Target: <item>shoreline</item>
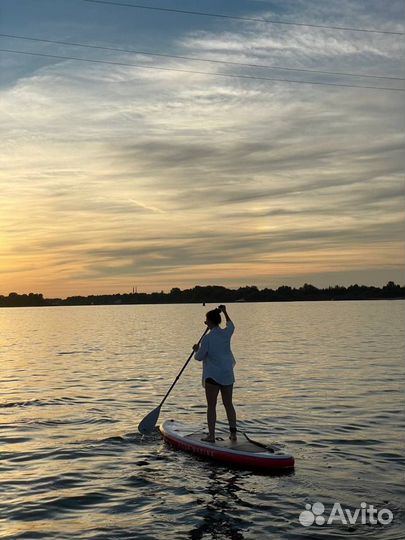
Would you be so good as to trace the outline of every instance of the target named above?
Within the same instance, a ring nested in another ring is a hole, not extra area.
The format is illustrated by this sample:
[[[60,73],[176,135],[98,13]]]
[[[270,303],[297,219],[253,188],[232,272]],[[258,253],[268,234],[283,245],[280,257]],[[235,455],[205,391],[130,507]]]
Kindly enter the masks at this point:
[[[90,302],[86,303],[57,303],[53,304],[49,303],[39,305],[0,305],[0,309],[36,308],[70,307],[94,307],[109,306],[114,307],[155,305],[200,305],[205,303],[196,301],[194,302],[135,302],[91,303]],[[341,302],[357,302],[384,301],[405,301],[405,296],[393,298],[388,297],[374,298],[353,298],[331,299],[299,299],[277,300],[268,300],[246,301],[241,302],[235,301],[229,301],[226,303],[230,305],[237,304],[269,304],[302,303]],[[205,304],[218,304],[222,301],[210,301]]]
[[[7,296],[0,295],[0,307],[38,307],[84,305],[146,305],[175,304],[209,304],[216,303],[220,304],[278,302],[357,301],[384,300],[405,300],[405,287],[390,281],[383,287],[368,286],[355,284],[348,287],[336,285],[321,289],[306,283],[299,288],[293,288],[285,285],[274,289],[265,288],[260,290],[257,286],[248,286],[231,289],[221,286],[195,286],[194,288],[182,290],[176,287],[169,292],[162,292],[143,293],[137,292],[81,296],[77,295],[64,298],[44,298],[42,293],[19,294],[14,291]]]

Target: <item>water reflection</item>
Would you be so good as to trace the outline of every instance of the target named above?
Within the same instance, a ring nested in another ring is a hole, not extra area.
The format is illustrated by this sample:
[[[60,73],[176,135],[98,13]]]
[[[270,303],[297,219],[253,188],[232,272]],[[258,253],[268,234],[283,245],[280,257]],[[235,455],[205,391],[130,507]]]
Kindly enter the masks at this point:
[[[192,540],[199,540],[206,536],[213,538],[221,537],[236,540],[242,540],[244,536],[241,530],[247,528],[246,520],[240,517],[240,510],[238,510],[240,503],[237,493],[241,489],[238,484],[241,478],[242,473],[236,472],[230,476],[226,475],[223,470],[213,467],[209,475],[209,484],[206,490],[208,497],[202,512],[203,520],[200,526],[190,531],[189,535]]]
[[[362,501],[398,508],[392,527],[356,530],[356,538],[377,537],[382,540],[401,537],[403,432],[401,418],[403,407],[403,304],[383,301],[234,305],[232,309],[239,328],[234,342],[238,373],[237,397],[242,425],[255,438],[268,438],[296,457],[297,468],[293,478],[267,478],[245,471],[238,471],[163,449],[158,431],[143,440],[136,431],[137,424],[156,404],[184,361],[184,355],[199,330],[201,307],[193,305],[0,310],[2,341],[0,351],[2,394],[0,401],[1,458],[0,503],[2,510],[1,538],[48,538],[113,540],[134,538],[176,540],[180,538],[217,540],[261,538],[299,539],[314,533],[299,526],[298,517],[306,502],[339,500],[354,507]],[[164,417],[200,424],[204,415],[199,366],[191,363],[164,409]],[[336,527],[317,530],[317,537],[342,538],[348,531]]]
[[[241,540],[245,538],[243,532],[251,525],[249,517],[245,518],[241,512],[241,508],[246,508],[246,515],[249,516],[249,507],[258,507],[248,502],[238,495],[245,491],[244,480],[251,475],[269,477],[289,476],[294,475],[294,470],[276,471],[269,473],[253,473],[236,469],[226,470],[219,466],[217,467],[213,464],[209,464],[209,483],[205,492],[206,498],[204,502],[201,498],[197,502],[205,505],[202,511],[196,514],[202,515],[204,521],[197,527],[189,532],[190,540],[201,540],[205,535],[213,539],[228,538],[232,540]]]

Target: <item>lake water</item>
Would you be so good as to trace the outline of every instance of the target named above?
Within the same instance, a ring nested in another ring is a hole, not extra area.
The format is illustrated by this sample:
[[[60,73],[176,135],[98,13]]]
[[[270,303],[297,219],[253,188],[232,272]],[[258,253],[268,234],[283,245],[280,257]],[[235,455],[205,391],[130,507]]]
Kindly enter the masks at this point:
[[[201,460],[166,447],[157,432],[143,439],[137,432],[137,423],[158,404],[204,329],[204,312],[214,306],[182,305],[29,308],[0,310],[0,439],[0,538],[92,540],[147,539],[297,539],[304,538],[403,539],[404,511],[404,464],[403,413],[404,301],[348,302],[236,304],[228,306],[236,327],[232,345],[237,361],[235,403],[239,417],[239,427],[260,440],[276,443],[296,458],[296,468],[289,474],[262,475]],[[205,405],[199,363],[192,361],[162,409],[160,420],[175,418],[201,424],[205,423]],[[326,520],[336,502],[353,513],[362,503],[393,512],[391,524],[334,523],[304,527],[298,519],[306,504],[324,503]],[[223,407],[218,405],[219,424],[225,427]]]

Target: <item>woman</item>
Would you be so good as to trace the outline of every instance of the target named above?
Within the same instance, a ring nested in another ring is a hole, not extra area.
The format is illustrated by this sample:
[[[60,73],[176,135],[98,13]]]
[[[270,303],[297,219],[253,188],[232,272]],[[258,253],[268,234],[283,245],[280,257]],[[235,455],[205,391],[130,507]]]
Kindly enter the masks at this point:
[[[205,388],[207,403],[207,410],[208,436],[201,440],[214,443],[215,439],[216,409],[217,398],[220,391],[229,424],[231,441],[237,441],[236,414],[232,400],[234,377],[234,370],[235,360],[230,347],[230,341],[235,327],[228,314],[225,305],[221,306],[207,313],[205,323],[211,331],[203,337],[200,345],[193,345],[195,359],[203,362],[203,384]],[[221,318],[221,311],[224,315],[226,320],[226,329],[220,328]]]

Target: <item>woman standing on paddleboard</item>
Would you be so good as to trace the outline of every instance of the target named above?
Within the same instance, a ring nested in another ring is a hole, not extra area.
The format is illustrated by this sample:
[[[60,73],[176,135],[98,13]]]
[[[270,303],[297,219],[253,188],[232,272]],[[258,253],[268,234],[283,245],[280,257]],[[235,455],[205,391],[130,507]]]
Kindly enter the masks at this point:
[[[201,339],[200,345],[193,345],[195,359],[203,362],[203,385],[205,389],[207,404],[208,437],[201,439],[208,442],[215,442],[216,407],[218,395],[220,391],[227,416],[230,430],[230,440],[237,441],[236,414],[232,400],[234,377],[234,370],[235,360],[230,345],[231,337],[234,331],[235,327],[228,314],[225,305],[221,306],[207,313],[205,323],[211,331]],[[220,328],[222,311],[226,320],[226,328]]]

